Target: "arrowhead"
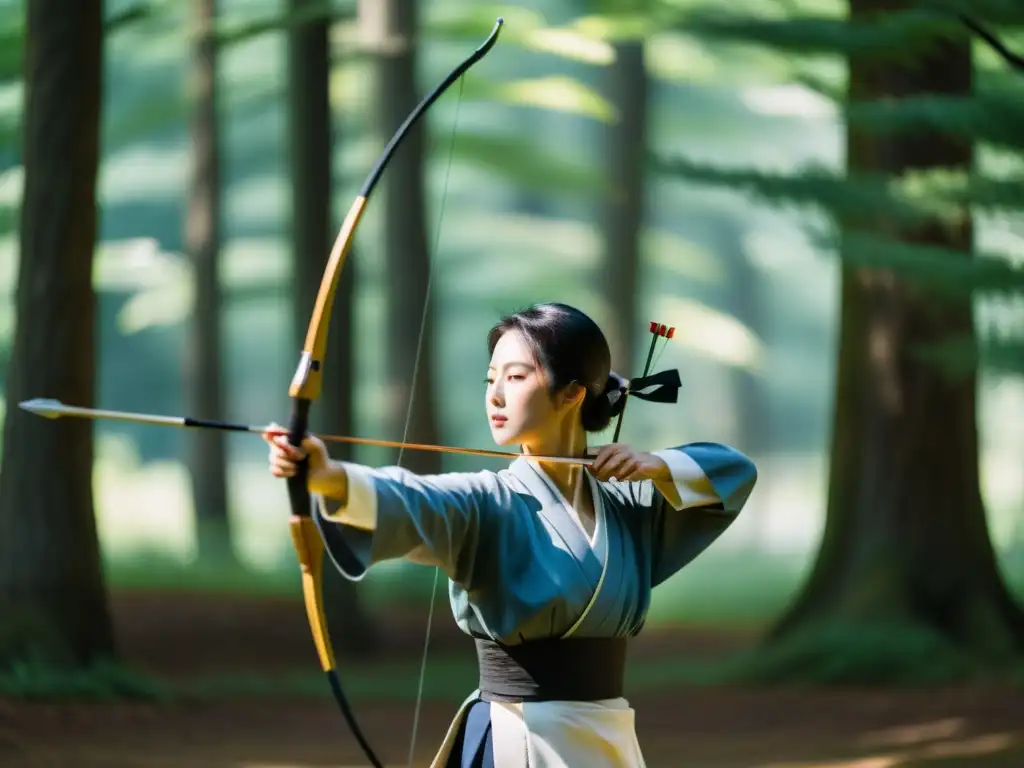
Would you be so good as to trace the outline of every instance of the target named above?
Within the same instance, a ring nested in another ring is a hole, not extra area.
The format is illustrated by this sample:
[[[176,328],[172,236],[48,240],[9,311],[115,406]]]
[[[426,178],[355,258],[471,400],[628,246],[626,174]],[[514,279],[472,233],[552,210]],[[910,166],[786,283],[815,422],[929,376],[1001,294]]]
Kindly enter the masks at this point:
[[[42,417],[52,419],[56,419],[61,416],[64,406],[59,400],[47,398],[37,398],[20,402],[19,407],[29,412]]]

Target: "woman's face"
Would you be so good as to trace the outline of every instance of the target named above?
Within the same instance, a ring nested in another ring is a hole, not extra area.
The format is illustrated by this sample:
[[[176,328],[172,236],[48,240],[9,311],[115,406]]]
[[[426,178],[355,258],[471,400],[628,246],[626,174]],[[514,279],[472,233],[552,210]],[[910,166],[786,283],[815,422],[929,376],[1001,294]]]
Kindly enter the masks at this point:
[[[534,357],[533,351],[523,336],[517,331],[509,331],[500,338],[493,352],[487,374],[486,409],[493,439],[497,445],[516,444],[530,446],[544,445],[560,428],[564,419],[574,404],[582,400],[582,387],[566,387],[566,392],[550,396],[546,373]],[[570,396],[577,388],[579,396]]]

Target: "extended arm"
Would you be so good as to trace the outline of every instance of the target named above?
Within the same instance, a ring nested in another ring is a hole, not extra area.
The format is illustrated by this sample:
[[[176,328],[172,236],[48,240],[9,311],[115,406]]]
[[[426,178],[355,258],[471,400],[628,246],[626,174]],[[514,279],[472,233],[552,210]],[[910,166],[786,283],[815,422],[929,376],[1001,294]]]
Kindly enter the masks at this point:
[[[491,510],[508,503],[508,492],[493,473],[454,473],[434,475],[418,475],[398,467],[372,468],[352,463],[332,461],[318,477],[313,491],[320,496],[319,515],[329,549],[345,548],[346,558],[334,558],[337,563],[357,561],[362,569],[357,572],[342,571],[349,579],[358,579],[373,563],[404,557],[418,563],[438,566],[453,580],[464,584],[471,580],[479,540]]]

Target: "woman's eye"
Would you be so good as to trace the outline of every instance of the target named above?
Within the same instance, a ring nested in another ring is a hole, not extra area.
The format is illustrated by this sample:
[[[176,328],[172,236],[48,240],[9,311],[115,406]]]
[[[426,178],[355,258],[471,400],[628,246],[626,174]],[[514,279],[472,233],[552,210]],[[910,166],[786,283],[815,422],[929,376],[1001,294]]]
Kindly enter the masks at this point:
[[[525,379],[525,376],[521,374],[510,374],[507,378],[511,381],[520,381]]]

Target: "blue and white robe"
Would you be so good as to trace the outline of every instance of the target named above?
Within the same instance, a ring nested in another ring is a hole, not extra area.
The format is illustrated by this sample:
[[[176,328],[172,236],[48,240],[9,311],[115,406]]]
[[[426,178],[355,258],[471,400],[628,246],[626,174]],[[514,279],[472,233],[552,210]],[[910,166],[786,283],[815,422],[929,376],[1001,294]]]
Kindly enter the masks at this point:
[[[448,577],[452,613],[463,632],[509,644],[553,637],[633,636],[640,631],[650,604],[651,591],[704,551],[733,521],[746,502],[756,482],[756,468],[750,459],[728,446],[712,443],[692,443],[655,453],[670,467],[676,498],[671,501],[650,482],[599,482],[587,471],[594,501],[595,527],[589,537],[570,503],[536,463],[522,456],[502,470],[422,476],[397,467],[373,468],[343,462],[348,475],[348,499],[343,506],[329,498],[314,511],[332,558],[347,579],[360,580],[372,564],[399,558],[439,567]],[[644,761],[634,730],[634,711],[624,698],[589,702],[483,703],[475,690],[461,706],[431,767],[445,768],[454,747],[467,759],[454,765],[492,765],[496,768],[643,767]],[[487,760],[471,762],[466,752],[485,748],[458,731],[469,708],[478,724],[483,710],[486,728],[473,727],[478,742],[486,737]]]

